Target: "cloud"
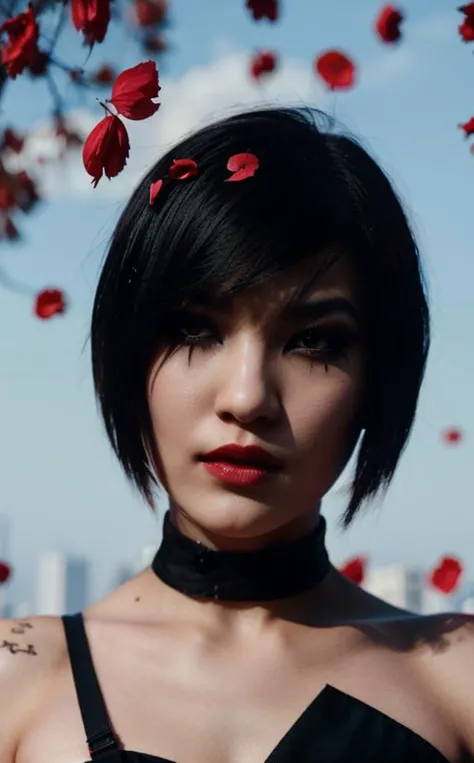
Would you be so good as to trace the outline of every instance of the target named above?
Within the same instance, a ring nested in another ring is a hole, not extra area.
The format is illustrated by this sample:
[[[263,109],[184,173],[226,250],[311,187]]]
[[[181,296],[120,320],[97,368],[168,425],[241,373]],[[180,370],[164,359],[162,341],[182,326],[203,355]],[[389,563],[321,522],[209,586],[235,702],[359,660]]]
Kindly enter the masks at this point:
[[[288,59],[283,62],[279,71],[257,86],[248,76],[248,53],[230,51],[231,45],[224,41],[215,52],[228,51],[209,64],[192,68],[179,78],[162,78],[161,107],[155,116],[142,122],[126,122],[131,144],[130,159],[122,173],[110,181],[103,177],[95,190],[90,184],[91,178],[85,173],[79,150],[73,153],[62,163],[50,162],[40,168],[39,176],[43,193],[48,197],[83,196],[88,198],[105,197],[122,198],[129,194],[140,178],[153,162],[184,135],[219,118],[252,106],[261,107],[268,105],[324,106],[326,92],[306,62]],[[41,124],[31,139],[28,148],[29,156],[47,155],[54,151],[50,128]],[[84,111],[69,114],[69,120],[86,134],[102,117],[99,111],[92,113]]]

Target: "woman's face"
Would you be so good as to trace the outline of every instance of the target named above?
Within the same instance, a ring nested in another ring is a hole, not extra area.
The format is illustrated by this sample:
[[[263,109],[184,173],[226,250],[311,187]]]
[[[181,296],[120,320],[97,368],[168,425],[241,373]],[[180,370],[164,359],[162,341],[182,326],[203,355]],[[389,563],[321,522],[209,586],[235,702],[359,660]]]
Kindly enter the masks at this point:
[[[361,303],[357,280],[349,259],[341,255],[298,301],[290,302],[316,263],[312,258],[297,267],[222,304],[196,305],[177,315],[173,332],[181,346],[165,360],[159,355],[152,366],[148,380],[148,401],[160,464],[160,475],[180,524],[195,539],[210,538],[223,548],[243,548],[257,546],[262,536],[285,537],[314,525],[318,503],[343,470],[359,433],[358,417],[363,390],[364,372]],[[206,458],[207,453],[228,444],[256,445],[278,460],[278,466],[262,468],[258,455],[230,454]]]

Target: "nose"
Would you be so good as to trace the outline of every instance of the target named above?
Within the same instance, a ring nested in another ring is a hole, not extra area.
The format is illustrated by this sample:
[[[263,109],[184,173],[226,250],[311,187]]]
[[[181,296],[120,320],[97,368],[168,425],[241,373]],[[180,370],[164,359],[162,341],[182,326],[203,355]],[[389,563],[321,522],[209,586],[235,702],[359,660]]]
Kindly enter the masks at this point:
[[[275,421],[280,414],[281,402],[274,365],[268,357],[263,342],[254,337],[246,335],[235,340],[222,359],[222,370],[217,379],[216,412],[223,421],[235,421],[241,424],[249,424],[258,420]]]

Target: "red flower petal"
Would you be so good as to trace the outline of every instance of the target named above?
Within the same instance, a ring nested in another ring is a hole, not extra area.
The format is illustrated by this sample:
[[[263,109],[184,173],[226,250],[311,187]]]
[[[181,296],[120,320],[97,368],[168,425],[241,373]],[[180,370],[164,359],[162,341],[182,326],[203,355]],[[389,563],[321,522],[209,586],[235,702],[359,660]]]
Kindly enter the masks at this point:
[[[171,178],[178,180],[184,180],[190,177],[198,175],[198,165],[193,159],[174,159],[168,171]]]
[[[386,43],[393,43],[399,40],[401,35],[400,25],[404,18],[402,11],[391,5],[388,5],[383,7],[376,18],[375,27],[376,32],[381,40]]]
[[[432,585],[444,593],[449,593],[453,591],[457,585],[459,578],[463,571],[462,565],[458,559],[450,556],[444,556],[432,572],[429,579]]]
[[[238,182],[254,176],[259,166],[259,160],[254,154],[248,153],[239,153],[230,157],[227,163],[227,169],[235,174],[225,179],[225,182]]]
[[[3,135],[1,149],[8,148],[15,153],[21,153],[24,145],[24,137],[15,132],[12,128],[5,128]]]
[[[38,52],[37,42],[39,33],[39,28],[36,19],[35,13],[30,2],[27,10],[14,17],[7,19],[0,27],[0,34],[3,32],[7,34],[9,38],[7,42],[1,47],[1,62],[4,66],[8,76],[14,78],[33,62]]]
[[[266,18],[274,23],[278,18],[279,13],[278,0],[247,0],[246,6],[251,12],[254,20],[258,20]]]
[[[459,25],[458,30],[461,37],[464,42],[470,42],[474,41],[474,19],[466,18],[463,23]]]
[[[102,64],[99,68],[92,76],[92,81],[98,84],[104,85],[111,84],[116,76],[115,71],[113,67],[107,64]]]
[[[163,24],[166,19],[167,7],[168,5],[167,0],[135,0],[135,14],[139,26],[143,27],[158,26]]]
[[[155,201],[155,200],[163,185],[163,180],[159,179],[150,185],[149,203],[152,207]]]
[[[20,238],[20,234],[12,219],[8,216],[0,220],[0,238],[4,237],[9,240],[17,240]]]
[[[474,2],[471,2],[458,7],[458,11],[459,11],[469,18],[474,19]]]
[[[65,301],[63,292],[57,289],[45,289],[37,295],[35,300],[34,311],[37,317],[43,319],[48,319],[57,314],[63,313],[65,309]]]
[[[76,29],[84,34],[85,41],[91,46],[96,42],[103,42],[107,31],[110,18],[110,0],[71,0],[71,13],[72,21]]]
[[[0,584],[2,584],[6,582],[10,579],[12,572],[11,568],[9,565],[2,561],[0,561]]]
[[[349,88],[353,86],[355,81],[355,64],[343,53],[336,50],[331,50],[324,53],[317,58],[315,62],[315,66],[316,70],[331,90]]]
[[[469,137],[470,135],[474,134],[474,117],[471,117],[467,122],[463,124],[460,124],[457,126],[465,132],[465,137]]]
[[[100,121],[90,133],[84,143],[82,155],[85,169],[93,178],[92,184],[96,187],[103,173],[109,178],[116,176],[125,167],[129,154],[129,140],[127,131],[125,126],[117,116],[111,114]]]
[[[146,61],[126,70],[119,74],[112,88],[112,96],[110,100],[120,114],[129,119],[140,120],[152,116],[158,109],[160,104],[155,103],[150,99],[157,98],[160,90],[157,67],[155,61]]]
[[[361,585],[365,578],[367,561],[365,557],[359,556],[360,557],[355,557],[343,565],[339,570],[342,574],[356,584]]]
[[[443,431],[443,437],[446,442],[450,444],[456,444],[460,442],[462,438],[462,431],[458,428],[451,428]]]
[[[268,51],[262,51],[255,54],[251,62],[251,76],[257,80],[264,74],[270,73],[274,72],[277,66],[277,57],[275,53]]]

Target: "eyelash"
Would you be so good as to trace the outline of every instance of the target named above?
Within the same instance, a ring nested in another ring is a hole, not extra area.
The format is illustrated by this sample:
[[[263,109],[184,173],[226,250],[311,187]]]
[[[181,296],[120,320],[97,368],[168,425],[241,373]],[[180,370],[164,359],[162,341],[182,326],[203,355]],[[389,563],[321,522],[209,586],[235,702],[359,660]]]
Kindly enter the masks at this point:
[[[328,345],[323,350],[309,347],[300,347],[298,354],[302,355],[312,362],[325,364],[338,361],[347,356],[347,351],[356,339],[356,331],[348,327],[334,326],[326,328],[311,326],[297,333],[289,343],[294,346],[305,339],[316,343],[322,340]],[[211,321],[204,316],[189,314],[176,319],[173,328],[172,344],[176,350],[180,347],[188,347],[191,351],[197,348],[206,349],[215,343],[217,333]],[[207,330],[208,334],[194,335],[186,334],[193,322],[197,327],[197,331],[201,332]]]

